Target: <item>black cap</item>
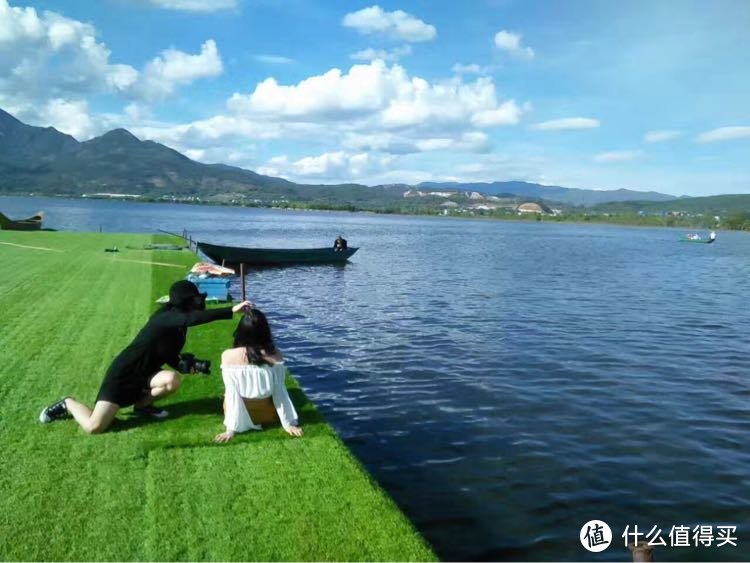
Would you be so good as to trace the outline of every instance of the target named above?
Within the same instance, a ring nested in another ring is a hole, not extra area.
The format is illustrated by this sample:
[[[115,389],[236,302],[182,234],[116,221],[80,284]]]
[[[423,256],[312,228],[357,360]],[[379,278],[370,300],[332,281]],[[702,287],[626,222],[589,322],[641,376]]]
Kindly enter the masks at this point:
[[[193,301],[195,297],[200,296],[204,298],[208,295],[205,293],[200,293],[197,287],[193,282],[186,280],[181,280],[176,282],[171,286],[169,294],[169,304],[176,306],[183,306]]]

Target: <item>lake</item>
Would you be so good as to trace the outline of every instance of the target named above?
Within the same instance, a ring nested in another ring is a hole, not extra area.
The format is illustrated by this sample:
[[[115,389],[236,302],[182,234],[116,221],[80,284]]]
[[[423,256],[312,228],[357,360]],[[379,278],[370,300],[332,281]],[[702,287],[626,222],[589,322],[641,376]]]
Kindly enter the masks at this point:
[[[654,548],[657,560],[750,560],[750,454],[746,444],[750,430],[750,333],[748,319],[750,288],[750,238],[747,233],[721,232],[713,245],[678,243],[682,231],[666,229],[248,209],[109,201],[0,197],[0,210],[17,219],[45,209],[46,226],[59,229],[143,232],[188,230],[201,241],[260,247],[328,246],[339,233],[360,250],[346,266],[301,267],[252,271],[248,280],[248,294],[269,314],[277,339],[301,385],[359,459],[445,559],[580,560],[630,560],[621,536],[627,525],[648,533],[656,525],[668,546]],[[698,526],[737,526],[738,547],[670,547],[672,526],[683,526]],[[588,553],[578,540],[582,525],[595,518],[610,524],[614,544],[602,553]]]

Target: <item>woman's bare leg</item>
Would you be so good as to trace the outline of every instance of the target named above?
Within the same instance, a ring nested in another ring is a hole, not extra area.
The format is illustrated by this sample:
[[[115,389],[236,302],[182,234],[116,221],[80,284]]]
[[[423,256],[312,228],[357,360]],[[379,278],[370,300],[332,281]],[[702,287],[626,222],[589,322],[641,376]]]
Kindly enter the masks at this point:
[[[65,402],[68,411],[85,432],[89,434],[94,434],[101,433],[109,427],[120,407],[118,404],[106,401],[97,401],[92,412],[87,406],[73,398],[66,398]]]
[[[180,376],[175,372],[167,370],[162,370],[152,377],[149,383],[149,393],[144,397],[135,403],[135,408],[142,408],[151,404],[156,400],[162,398],[175,392],[180,388],[181,384]]]

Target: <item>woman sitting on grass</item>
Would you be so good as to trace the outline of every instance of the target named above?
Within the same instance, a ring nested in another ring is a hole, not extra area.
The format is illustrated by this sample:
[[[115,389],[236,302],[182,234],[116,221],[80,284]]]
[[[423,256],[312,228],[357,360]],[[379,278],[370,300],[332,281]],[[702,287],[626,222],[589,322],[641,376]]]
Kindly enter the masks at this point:
[[[222,355],[222,376],[225,387],[224,410],[226,431],[217,435],[213,440],[217,442],[226,442],[232,439],[236,433],[252,429],[257,430],[262,428],[253,422],[246,405],[247,399],[261,399],[272,397],[272,401],[284,430],[292,436],[302,436],[303,432],[298,423],[298,417],[285,385],[286,370],[281,352],[275,347],[269,324],[265,316],[260,310],[253,308],[242,318],[234,334],[234,347],[225,351]]]
[[[245,301],[232,307],[205,310],[206,293],[199,293],[198,288],[190,281],[182,280],[171,285],[169,303],[154,313],[129,346],[116,357],[110,366],[99,391],[93,411],[72,397],[66,397],[42,410],[39,418],[43,424],[72,416],[87,434],[101,433],[109,427],[119,409],[132,405],[136,414],[162,418],[168,415],[167,411],[154,407],[153,402],[177,391],[180,386],[180,375],[175,371],[163,370],[162,365],[167,364],[177,370],[180,362],[180,353],[185,343],[188,327],[223,319],[231,319],[233,313],[252,309],[252,302]]]

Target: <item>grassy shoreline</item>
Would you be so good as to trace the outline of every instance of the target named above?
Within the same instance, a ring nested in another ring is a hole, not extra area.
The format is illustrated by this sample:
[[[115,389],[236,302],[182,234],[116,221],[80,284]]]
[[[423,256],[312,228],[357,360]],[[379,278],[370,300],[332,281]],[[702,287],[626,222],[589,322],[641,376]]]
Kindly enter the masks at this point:
[[[294,440],[278,428],[240,435],[227,445],[212,444],[211,439],[221,428],[221,379],[218,371],[220,352],[227,346],[238,318],[192,328],[185,350],[213,360],[214,375],[186,377],[181,391],[163,403],[171,414],[165,422],[147,423],[130,415],[130,409],[122,410],[111,431],[99,436],[86,436],[71,420],[43,426],[36,420],[41,407],[67,393],[91,404],[109,362],[133,337],[156,306],[154,301],[197,260],[192,252],[124,250],[166,240],[163,236],[116,234],[0,231],[0,251],[6,266],[0,274],[0,303],[5,327],[0,335],[0,361],[4,367],[0,385],[0,437],[4,452],[0,462],[0,560],[433,560],[437,557],[396,506],[362,468],[290,376],[288,383],[307,435]],[[122,250],[118,255],[103,252],[114,245]],[[158,262],[174,266],[159,266],[143,262]]]

